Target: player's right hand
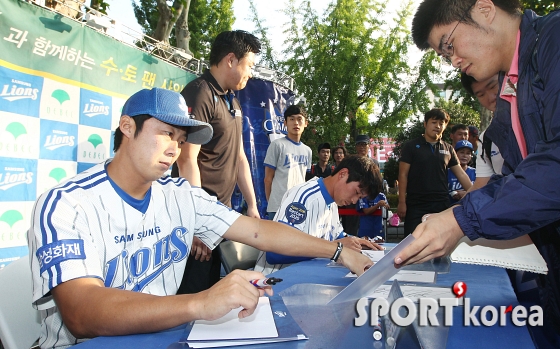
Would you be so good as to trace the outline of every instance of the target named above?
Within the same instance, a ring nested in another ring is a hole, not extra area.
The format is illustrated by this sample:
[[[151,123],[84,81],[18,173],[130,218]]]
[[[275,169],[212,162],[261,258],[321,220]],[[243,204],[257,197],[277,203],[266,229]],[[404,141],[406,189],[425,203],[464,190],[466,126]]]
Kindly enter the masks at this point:
[[[201,298],[201,313],[198,318],[206,320],[214,320],[226,315],[230,310],[242,307],[243,309],[238,313],[239,318],[244,318],[251,315],[255,311],[259,298],[265,294],[272,295],[272,287],[258,288],[249,282],[252,280],[265,278],[262,273],[254,271],[234,270],[209,289],[198,293],[196,296]]]

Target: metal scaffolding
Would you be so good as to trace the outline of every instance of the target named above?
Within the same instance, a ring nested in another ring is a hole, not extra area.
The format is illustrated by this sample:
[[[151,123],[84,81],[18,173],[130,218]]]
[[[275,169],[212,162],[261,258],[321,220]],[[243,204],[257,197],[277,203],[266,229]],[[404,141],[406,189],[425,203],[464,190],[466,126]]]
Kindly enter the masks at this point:
[[[92,28],[103,34],[121,42],[167,62],[189,72],[199,75],[203,73],[209,66],[207,61],[196,59],[182,49],[177,48],[139,32],[109,17],[90,7],[84,4],[85,0],[23,0],[45,8],[62,15],[81,24]],[[273,70],[263,66],[255,66],[253,77],[264,80],[271,81],[287,88],[293,91],[294,85],[294,80],[289,76],[281,72]]]

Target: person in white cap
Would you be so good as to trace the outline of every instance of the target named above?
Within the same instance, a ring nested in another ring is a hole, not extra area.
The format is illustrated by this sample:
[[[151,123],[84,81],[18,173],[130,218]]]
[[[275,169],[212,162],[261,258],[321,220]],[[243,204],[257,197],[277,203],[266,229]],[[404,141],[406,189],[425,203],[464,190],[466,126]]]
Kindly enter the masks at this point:
[[[239,317],[243,318],[254,312],[260,295],[273,292],[256,288],[248,281],[264,277],[261,273],[250,271],[234,271],[209,289],[195,294],[176,295],[195,235],[213,249],[224,237],[250,245],[259,249],[297,256],[309,256],[338,259],[353,271],[361,274],[371,263],[369,258],[349,249],[342,250],[337,243],[316,238],[279,223],[242,216],[224,205],[198,187],[193,187],[183,178],[162,177],[178,157],[185,142],[203,144],[213,136],[209,124],[192,119],[182,96],[176,92],[156,88],[151,90],[142,90],[131,96],[124,105],[115,137],[115,156],[64,182],[41,195],[35,205],[28,236],[33,284],[33,305],[42,312],[41,348],[66,348],[88,338],[158,331],[174,327],[196,319],[214,320],[241,306]]]

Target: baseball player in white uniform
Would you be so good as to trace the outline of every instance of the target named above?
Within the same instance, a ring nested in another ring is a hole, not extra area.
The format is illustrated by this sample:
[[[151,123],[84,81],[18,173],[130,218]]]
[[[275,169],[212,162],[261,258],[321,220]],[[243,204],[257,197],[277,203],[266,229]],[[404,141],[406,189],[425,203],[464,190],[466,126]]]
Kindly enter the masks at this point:
[[[339,241],[346,247],[359,251],[364,247],[370,249],[381,249],[380,246],[365,239],[361,239],[346,235],[339,220],[338,205],[356,204],[359,199],[369,196],[376,196],[381,185],[382,181],[378,168],[370,158],[354,156],[349,156],[344,158],[334,171],[331,176],[324,178],[315,177],[307,182],[295,186],[286,192],[276,213],[274,220],[294,227],[310,235],[329,241]],[[298,257],[286,256],[275,253],[260,251],[254,270],[261,272],[266,275],[290,265],[292,263],[308,259],[308,257]]]
[[[262,278],[263,274],[252,271],[235,271],[206,291],[189,295],[176,295],[194,236],[198,237],[211,249],[224,237],[264,249],[292,255],[310,255],[320,257],[340,256],[341,261],[355,272],[362,273],[370,263],[368,259],[348,249],[341,250],[335,243],[314,239],[284,225],[241,216],[198,188],[192,186],[183,178],[161,178],[180,154],[180,146],[187,141],[197,144],[205,143],[211,138],[212,130],[208,124],[189,118],[184,98],[176,92],[157,88],[137,92],[125,103],[115,138],[115,157],[88,170],[44,193],[36,202],[28,235],[33,283],[33,304],[42,313],[42,331],[39,343],[41,348],[64,348],[89,338],[102,335],[119,335],[163,330],[197,319],[216,319],[241,305],[240,318],[253,313],[259,297],[266,293],[271,294],[271,289],[259,289],[250,284],[250,280]]]

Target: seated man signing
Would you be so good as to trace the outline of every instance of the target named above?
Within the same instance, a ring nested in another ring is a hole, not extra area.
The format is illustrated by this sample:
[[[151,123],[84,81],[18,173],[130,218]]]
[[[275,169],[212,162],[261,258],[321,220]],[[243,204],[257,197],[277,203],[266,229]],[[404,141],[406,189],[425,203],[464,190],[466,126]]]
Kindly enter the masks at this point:
[[[382,179],[378,168],[371,158],[352,155],[344,158],[329,177],[312,179],[305,183],[296,186],[287,191],[273,220],[299,229],[308,234],[326,240],[339,242],[347,248],[359,251],[364,247],[370,249],[383,249],[380,246],[367,240],[345,235],[339,219],[338,205],[355,205],[360,198],[377,196],[381,189]],[[310,259],[311,256],[307,257],[282,255],[270,252],[260,252],[254,270],[261,272],[266,275],[283,268],[293,263]]]
[[[184,178],[161,177],[177,159],[184,143],[202,144],[211,139],[212,129],[209,124],[190,118],[185,100],[177,92],[156,88],[137,92],[125,102],[115,137],[115,157],[101,163],[44,193],[36,202],[28,235],[33,283],[33,305],[42,312],[42,327],[40,343],[42,348],[66,348],[86,338],[152,332],[170,328],[198,319],[210,320],[220,318],[232,309],[242,307],[238,317],[243,318],[254,312],[260,295],[273,293],[271,289],[259,290],[248,281],[264,277],[261,273],[250,271],[235,271],[207,290],[193,294],[176,295],[195,235],[213,249],[225,237],[263,250],[292,255],[332,258],[336,257],[353,271],[361,274],[371,263],[368,258],[350,249],[340,251],[336,243],[315,238],[285,225],[239,215],[200,188],[191,186]]]

